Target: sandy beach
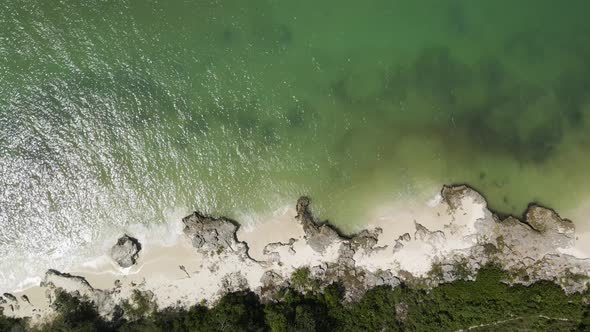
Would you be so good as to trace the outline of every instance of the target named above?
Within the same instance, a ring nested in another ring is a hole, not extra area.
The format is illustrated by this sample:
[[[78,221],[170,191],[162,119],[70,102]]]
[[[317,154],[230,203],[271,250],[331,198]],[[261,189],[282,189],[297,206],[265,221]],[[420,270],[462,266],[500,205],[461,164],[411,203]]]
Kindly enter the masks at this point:
[[[264,286],[270,270],[279,280],[288,280],[293,272],[300,267],[313,267],[318,274],[331,264],[342,264],[343,247],[350,246],[348,238],[332,237],[322,250],[318,250],[311,235],[297,218],[296,207],[284,207],[265,217],[258,223],[241,226],[229,241],[227,249],[208,252],[197,250],[186,235],[181,233],[171,245],[143,243],[137,262],[129,268],[122,268],[105,252],[88,262],[63,272],[84,278],[89,285],[83,284],[81,293],[93,297],[106,291],[116,303],[130,298],[134,290],[148,292],[159,308],[178,305],[186,307],[201,302],[212,304],[225,292],[247,288],[260,291]],[[405,272],[416,278],[427,278],[433,266],[458,255],[466,255],[478,246],[482,236],[495,220],[482,196],[474,192],[456,201],[445,199],[439,191],[428,199],[396,202],[375,210],[367,230],[377,238],[375,244],[368,247],[357,247],[350,257],[356,269],[376,274],[389,270],[397,278]],[[41,285],[13,293],[17,301],[5,314],[21,317],[31,317],[35,323],[51,315],[51,287]],[[551,250],[583,260],[589,257],[588,232],[578,233],[575,241],[567,241],[546,252],[540,252],[540,259]],[[74,289],[80,285],[72,285],[54,275],[51,280]]]

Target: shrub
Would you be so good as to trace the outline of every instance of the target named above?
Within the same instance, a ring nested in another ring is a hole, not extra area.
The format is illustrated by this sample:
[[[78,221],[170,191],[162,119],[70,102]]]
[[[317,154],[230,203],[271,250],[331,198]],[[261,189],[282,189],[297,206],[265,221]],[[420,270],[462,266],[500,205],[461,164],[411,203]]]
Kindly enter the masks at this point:
[[[0,331],[18,332],[25,331],[27,326],[27,321],[23,319],[17,319],[4,316],[4,315],[0,309]]]
[[[59,289],[56,293],[56,298],[53,304],[57,312],[57,316],[54,320],[39,327],[40,331],[107,331],[112,330],[111,326],[100,317],[94,303],[83,297],[75,296]]]
[[[303,294],[292,288],[282,289],[279,297],[263,305],[257,295],[249,291],[225,294],[212,310],[200,304],[189,308],[167,308],[158,311],[140,292],[132,298],[136,312],[136,319],[106,322],[100,318],[94,304],[86,299],[59,292],[54,305],[58,314],[55,320],[40,327],[41,331],[161,331],[171,332],[190,331],[271,331],[275,332],[316,331],[445,331],[470,329],[477,331],[518,330],[561,331],[569,330],[590,331],[590,310],[585,301],[588,294],[565,294],[559,286],[550,282],[539,282],[527,287],[521,285],[509,286],[503,282],[509,279],[508,274],[497,268],[488,266],[481,269],[476,276],[475,281],[459,280],[430,289],[415,288],[404,285],[394,288],[381,286],[371,289],[356,303],[343,303],[344,291],[341,285],[333,284],[320,291]],[[25,321],[6,318],[0,314],[0,330],[17,332],[25,329]],[[309,279],[309,270],[297,272],[298,282]]]

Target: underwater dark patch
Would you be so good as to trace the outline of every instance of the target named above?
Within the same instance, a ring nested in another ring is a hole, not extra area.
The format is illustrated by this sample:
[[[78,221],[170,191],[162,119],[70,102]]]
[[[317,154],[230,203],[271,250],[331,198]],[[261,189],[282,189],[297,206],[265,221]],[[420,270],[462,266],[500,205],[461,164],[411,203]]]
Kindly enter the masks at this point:
[[[196,116],[198,117],[191,118],[186,121],[185,122],[185,132],[189,135],[200,135],[204,134],[208,132],[209,128],[205,119],[201,116]]]
[[[524,149],[521,154],[526,159],[537,163],[541,163],[550,158],[556,150],[558,145],[563,137],[563,132],[562,128],[558,122],[554,122],[545,126],[536,128],[528,137],[523,147]]]
[[[463,35],[468,33],[470,29],[471,22],[470,22],[467,14],[466,14],[464,5],[461,0],[453,0],[449,2],[447,10],[447,17],[448,27],[451,33],[459,35]]]
[[[382,75],[383,77],[382,81],[383,89],[380,98],[387,100],[395,104],[398,104],[405,101],[407,97],[409,89],[409,79],[407,71],[404,67],[400,66],[394,66],[393,69],[388,70],[384,70]]]
[[[542,61],[545,56],[545,49],[547,42],[546,38],[538,31],[533,29],[519,32],[514,34],[505,41],[504,45],[504,49],[506,53],[523,61],[536,63]]]
[[[501,61],[497,58],[487,58],[480,61],[478,65],[479,80],[482,82],[486,92],[488,96],[493,97],[499,93],[505,85],[508,78],[507,70]]]
[[[468,85],[471,80],[471,75],[469,67],[453,58],[448,48],[444,47],[428,48],[421,52],[414,63],[414,83],[417,90],[429,95],[437,101],[446,105],[451,105],[455,103],[457,90]]]
[[[235,35],[234,31],[230,28],[225,28],[222,33],[222,39],[225,43],[230,44],[234,41],[235,37]]]
[[[590,102],[590,66],[586,66],[582,68],[572,69],[564,71],[557,80],[554,88],[557,96],[563,108],[563,111],[571,126],[579,128],[582,124],[582,120],[584,119],[583,107]]]
[[[316,110],[310,103],[304,102],[300,102],[295,105],[291,106],[287,111],[285,116],[289,125],[293,128],[298,128],[309,127],[313,121],[315,121]]]
[[[286,25],[285,24],[281,24],[276,27],[275,33],[276,35],[276,39],[281,45],[286,45],[290,44],[293,40],[293,33],[291,29]]]
[[[281,137],[279,133],[278,124],[274,121],[264,121],[260,126],[257,132],[260,139],[265,145],[275,145],[281,143]]]
[[[330,91],[337,101],[344,103],[350,103],[354,100],[353,99],[349,94],[347,90],[347,81],[348,77],[340,77],[340,78],[334,81],[330,86]]]
[[[235,123],[238,128],[242,128],[246,130],[254,130],[260,125],[261,121],[259,114],[260,103],[255,98],[248,101],[245,105],[234,108],[231,115],[235,118]]]

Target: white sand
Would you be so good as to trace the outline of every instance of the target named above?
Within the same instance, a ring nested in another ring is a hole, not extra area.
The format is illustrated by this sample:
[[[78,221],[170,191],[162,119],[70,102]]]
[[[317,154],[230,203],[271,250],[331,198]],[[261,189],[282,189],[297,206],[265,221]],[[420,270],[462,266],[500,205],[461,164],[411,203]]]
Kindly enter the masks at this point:
[[[302,227],[295,221],[296,212],[294,207],[287,206],[278,210],[273,214],[269,216],[263,216],[259,223],[241,226],[237,233],[238,240],[248,243],[249,249],[249,255],[256,260],[262,260],[266,259],[263,254],[263,249],[267,244],[277,242],[284,243],[288,243],[290,239],[294,239],[298,240],[303,238],[304,234]]]
[[[586,199],[583,204],[571,211],[566,211],[563,215],[573,221],[576,226],[576,236],[575,247],[569,253],[579,258],[590,257],[590,199]]]
[[[116,300],[127,299],[134,289],[148,290],[154,293],[156,302],[160,308],[179,304],[187,306],[204,300],[211,303],[227,290],[238,289],[244,285],[232,284],[237,280],[244,280],[250,289],[255,290],[261,286],[261,277],[269,269],[283,277],[289,277],[295,268],[306,266],[314,266],[337,260],[341,241],[336,241],[322,253],[315,252],[307,243],[301,225],[294,219],[295,209],[286,207],[271,215],[263,217],[261,222],[241,227],[237,234],[237,239],[248,243],[250,256],[255,260],[245,259],[232,252],[209,256],[198,253],[183,234],[173,245],[167,246],[144,243],[137,265],[127,269],[121,269],[105,254],[83,265],[65,272],[83,277],[96,289],[113,290],[117,279],[121,285],[113,296]],[[422,277],[431,269],[432,264],[455,252],[475,245],[478,224],[482,219],[490,220],[491,216],[484,202],[470,196],[464,198],[458,209],[452,212],[437,194],[427,199],[399,201],[388,204],[375,210],[369,228],[382,228],[377,245],[382,250],[358,250],[353,257],[357,265],[370,271],[389,270],[396,274],[403,270]],[[45,287],[35,287],[13,294],[19,298],[26,293],[33,306],[20,301],[15,311],[5,311],[7,315],[30,316],[40,320],[49,313]],[[578,239],[576,248],[565,248],[568,254],[574,253],[580,257],[590,257],[590,241],[583,242]],[[410,239],[401,240],[399,245],[397,239],[405,233],[409,233]],[[426,227],[430,232],[417,232],[418,224]],[[241,276],[228,283],[227,275]],[[590,230],[580,236],[582,240],[590,236]],[[280,243],[268,247],[265,254],[264,248],[270,243]],[[280,256],[280,263],[270,258]],[[590,205],[582,213],[590,213]],[[186,272],[182,270],[180,266],[185,266]]]

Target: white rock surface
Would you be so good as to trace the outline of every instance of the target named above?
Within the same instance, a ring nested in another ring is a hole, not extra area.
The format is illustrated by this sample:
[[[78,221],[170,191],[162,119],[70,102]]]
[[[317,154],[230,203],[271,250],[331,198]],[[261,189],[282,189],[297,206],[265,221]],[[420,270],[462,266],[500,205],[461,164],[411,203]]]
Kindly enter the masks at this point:
[[[280,235],[282,241],[268,243],[254,260],[250,255],[247,243],[238,239],[239,224],[229,219],[205,216],[197,212],[183,219],[185,239],[173,247],[156,249],[147,248],[141,259],[128,271],[115,270],[109,271],[80,272],[80,277],[49,270],[41,286],[15,295],[5,294],[0,300],[0,305],[7,315],[40,319],[52,313],[50,304],[57,288],[86,297],[97,303],[101,314],[109,317],[117,304],[129,298],[134,290],[150,292],[160,308],[175,305],[190,306],[205,299],[210,305],[228,291],[251,289],[267,300],[278,288],[288,286],[291,275],[296,269],[306,267],[321,288],[337,281],[344,285],[348,301],[358,299],[367,289],[380,285],[398,286],[401,282],[411,283],[418,282],[431,286],[461,278],[471,278],[482,265],[493,263],[513,273],[513,283],[531,283],[538,280],[553,280],[569,292],[586,290],[590,269],[590,260],[569,254],[575,251],[575,231],[573,223],[560,217],[552,210],[533,205],[529,207],[522,221],[512,217],[502,220],[490,211],[484,198],[477,192],[466,186],[443,187],[438,198],[411,213],[400,213],[400,223],[377,225],[350,238],[342,236],[332,227],[315,219],[309,207],[310,201],[304,197],[298,200],[294,213],[299,228],[287,242],[285,233]],[[399,232],[402,221],[413,231]],[[18,299],[23,295],[29,295],[30,302]]]

